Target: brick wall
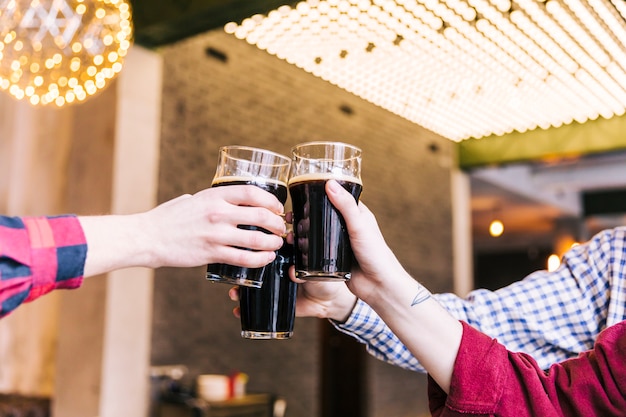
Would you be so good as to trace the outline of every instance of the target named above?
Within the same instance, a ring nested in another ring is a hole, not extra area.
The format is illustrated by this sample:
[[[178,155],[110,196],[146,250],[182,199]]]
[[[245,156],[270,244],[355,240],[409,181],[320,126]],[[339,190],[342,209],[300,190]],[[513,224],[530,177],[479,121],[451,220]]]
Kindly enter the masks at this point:
[[[387,241],[406,268],[434,291],[450,291],[452,286],[452,248],[450,170],[453,148],[449,141],[307,73],[242,41],[217,30],[164,48],[163,124],[159,195],[160,201],[208,187],[214,172],[218,147],[229,143],[262,147],[288,154],[292,145],[304,141],[326,139],[345,141],[363,147],[363,200],[376,215]],[[278,393],[288,399],[288,416],[318,417],[319,348],[318,321],[310,318],[297,318],[293,340],[285,341],[247,341],[239,337],[239,321],[232,316],[233,303],[227,297],[228,285],[206,283],[203,269],[161,269],[156,272],[152,363],[157,364],[185,363],[193,373],[225,373],[236,369],[250,374],[248,390]],[[369,417],[414,416],[427,413],[425,376],[393,367],[371,358],[368,362]],[[206,53],[208,47],[224,53],[225,61]]]

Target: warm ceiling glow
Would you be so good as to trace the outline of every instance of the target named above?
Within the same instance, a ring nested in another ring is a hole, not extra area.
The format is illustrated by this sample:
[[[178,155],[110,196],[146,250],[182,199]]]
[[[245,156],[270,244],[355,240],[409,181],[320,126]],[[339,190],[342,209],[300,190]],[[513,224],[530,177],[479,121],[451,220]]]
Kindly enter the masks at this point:
[[[229,23],[224,27],[227,32],[371,102],[450,139],[455,140],[555,126],[624,114],[626,110],[626,9],[624,0],[514,0],[311,0],[298,3],[295,7],[283,6],[265,16],[257,15],[238,23]]]
[[[553,254],[548,257],[547,266],[547,270],[550,271],[555,271],[560,265],[560,259],[558,255],[554,254]]]
[[[121,70],[123,61],[132,42],[132,30],[130,6],[126,0],[0,0],[0,89],[7,91],[16,98],[27,100],[34,105],[44,105],[53,103],[60,107],[67,103],[80,102],[104,88]]]
[[[502,221],[496,219],[491,222],[489,228],[489,232],[492,237],[498,237],[502,235],[504,231],[504,226],[502,222]]]

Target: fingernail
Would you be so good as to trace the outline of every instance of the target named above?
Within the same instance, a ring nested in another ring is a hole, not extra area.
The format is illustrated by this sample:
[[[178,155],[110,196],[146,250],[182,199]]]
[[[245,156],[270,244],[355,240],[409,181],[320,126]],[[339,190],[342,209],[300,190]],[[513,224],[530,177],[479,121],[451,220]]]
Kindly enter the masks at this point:
[[[339,184],[334,180],[329,180],[329,190],[332,192],[337,192],[338,190]]]

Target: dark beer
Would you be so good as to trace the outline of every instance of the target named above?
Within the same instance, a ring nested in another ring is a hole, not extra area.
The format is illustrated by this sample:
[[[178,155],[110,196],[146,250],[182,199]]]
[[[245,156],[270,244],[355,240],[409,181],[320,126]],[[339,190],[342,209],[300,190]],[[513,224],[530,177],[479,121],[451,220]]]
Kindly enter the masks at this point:
[[[242,267],[225,264],[209,264],[207,268],[207,273],[206,278],[211,281],[226,281],[235,284],[246,286],[260,287],[262,278],[263,271],[265,267],[257,268],[252,268]],[[212,187],[235,185],[255,185],[275,195],[282,204],[286,202],[288,190],[285,183],[268,180],[261,182],[255,178],[228,177],[216,178],[213,182]],[[269,233],[264,229],[248,225],[238,225],[238,228],[250,230],[260,230]]]
[[[289,183],[289,192],[291,196],[293,211],[293,224],[295,239],[295,257],[296,277],[303,279],[317,280],[332,279],[350,279],[350,274],[353,256],[348,234],[344,219],[331,203],[325,191],[326,181],[331,178],[337,180],[358,201],[363,185],[354,178],[335,178],[322,174],[310,174],[292,178]]]
[[[290,280],[288,273],[289,268],[293,261],[293,249],[292,245],[285,243],[278,252],[275,260],[265,267],[262,288],[243,287],[239,288],[242,337],[253,339],[286,339],[292,336],[294,327],[297,284]]]

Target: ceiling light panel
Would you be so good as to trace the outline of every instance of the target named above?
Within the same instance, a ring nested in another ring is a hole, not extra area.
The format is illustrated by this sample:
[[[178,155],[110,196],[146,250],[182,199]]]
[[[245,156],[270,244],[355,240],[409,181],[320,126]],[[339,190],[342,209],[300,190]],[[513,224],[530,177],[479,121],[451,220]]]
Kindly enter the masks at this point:
[[[265,15],[255,15],[239,23],[229,23],[224,27],[227,32],[375,104],[452,140],[460,140],[549,127],[624,114],[626,110],[626,47],[621,40],[626,39],[626,9],[623,0],[548,0],[417,0],[312,0],[300,2],[293,7],[283,6]]]

